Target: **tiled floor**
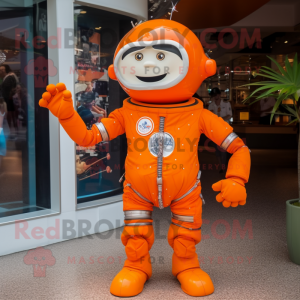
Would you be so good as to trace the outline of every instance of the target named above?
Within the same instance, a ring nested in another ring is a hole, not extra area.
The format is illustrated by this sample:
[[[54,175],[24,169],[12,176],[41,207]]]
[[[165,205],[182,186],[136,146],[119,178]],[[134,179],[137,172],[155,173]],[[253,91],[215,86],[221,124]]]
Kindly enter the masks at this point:
[[[206,221],[202,229],[203,240],[197,247],[197,252],[202,262],[201,267],[209,273],[215,285],[215,293],[205,299],[236,300],[261,300],[265,299],[276,300],[300,300],[300,266],[294,264],[289,260],[286,245],[285,200],[297,198],[297,171],[295,167],[282,167],[282,159],[282,155],[267,158],[274,164],[264,163],[260,167],[256,162],[265,162],[258,154],[253,156],[254,165],[251,172],[250,181],[247,185],[248,198],[246,206],[242,207],[226,209],[214,200],[215,195],[210,186],[221,177],[217,171],[204,171],[202,175],[203,194],[206,201],[203,211],[203,217]],[[45,247],[51,251],[56,260],[54,266],[47,266],[46,277],[34,277],[33,266],[23,263],[27,252],[21,252],[0,258],[0,300],[27,299],[117,299],[109,293],[110,284],[115,274],[121,269],[125,256],[124,249],[119,238],[121,229],[60,243]],[[134,299],[193,299],[181,291],[179,283],[171,274],[171,260],[172,252],[167,242],[166,237],[170,219],[170,210],[167,208],[163,210],[155,209],[154,213],[156,240],[151,252],[153,264],[153,276],[146,285],[143,292]],[[238,232],[239,225],[248,229],[244,236]]]

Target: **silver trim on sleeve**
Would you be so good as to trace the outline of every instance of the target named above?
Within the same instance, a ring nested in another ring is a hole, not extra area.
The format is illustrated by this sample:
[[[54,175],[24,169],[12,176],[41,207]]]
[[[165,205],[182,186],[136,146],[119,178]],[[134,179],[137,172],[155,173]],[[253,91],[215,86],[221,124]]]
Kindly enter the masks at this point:
[[[238,138],[238,135],[235,133],[233,132],[229,134],[225,139],[220,146],[220,147],[226,151],[232,142],[237,138]]]
[[[205,205],[205,201],[202,194],[201,192],[200,197],[202,199],[203,205]]]
[[[247,147],[249,146],[247,146],[245,145],[240,148],[244,148],[244,147],[248,148],[249,152],[251,153],[251,150]]]
[[[132,211],[124,211],[125,219],[126,220],[144,219],[152,219],[152,211],[134,210],[130,210]]]
[[[99,122],[101,123],[95,123],[95,124],[97,127],[102,137],[102,139],[104,142],[108,142],[109,140],[109,136],[107,131],[103,123]]]
[[[171,217],[174,219],[179,221],[193,223],[194,221],[194,216],[185,216],[179,215],[172,213],[171,212]]]

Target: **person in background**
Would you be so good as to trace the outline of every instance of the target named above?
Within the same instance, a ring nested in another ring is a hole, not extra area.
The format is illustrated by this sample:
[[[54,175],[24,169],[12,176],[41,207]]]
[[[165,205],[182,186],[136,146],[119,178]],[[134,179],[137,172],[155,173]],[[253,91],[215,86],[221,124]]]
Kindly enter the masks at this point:
[[[209,104],[208,109],[209,110],[220,117],[226,122],[229,123],[229,122],[232,117],[232,111],[230,102],[226,102],[221,99],[221,92],[219,88],[216,87],[211,90],[209,94],[212,102]],[[228,162],[228,157],[227,152],[220,148],[219,146],[215,145],[216,153],[217,158],[220,165],[220,173],[223,173],[227,166]]]
[[[271,112],[276,102],[276,99],[273,97],[268,97],[260,100],[260,106],[261,112],[259,122],[259,124],[271,125],[270,122]],[[275,120],[273,117],[272,124],[274,124]]]
[[[18,83],[18,79],[16,75],[11,70],[10,66],[4,64],[0,66],[0,77],[3,79],[2,84],[2,95],[7,105],[7,119],[10,129],[15,128],[15,131],[17,131],[17,113],[15,109],[12,97],[13,95],[13,91],[16,87]]]
[[[16,88],[13,90],[13,94],[12,99],[13,97],[13,102],[15,110],[17,117],[17,124],[18,130],[22,129],[22,126],[25,121],[25,117],[27,105],[27,90],[19,84],[18,84]]]
[[[7,108],[4,98],[0,97],[0,169],[1,171],[2,156],[5,156],[6,154],[6,144],[3,127],[4,120],[6,117],[7,112]]]
[[[86,82],[86,84],[87,86],[85,91],[86,93],[91,92],[93,91],[93,87],[91,82]]]

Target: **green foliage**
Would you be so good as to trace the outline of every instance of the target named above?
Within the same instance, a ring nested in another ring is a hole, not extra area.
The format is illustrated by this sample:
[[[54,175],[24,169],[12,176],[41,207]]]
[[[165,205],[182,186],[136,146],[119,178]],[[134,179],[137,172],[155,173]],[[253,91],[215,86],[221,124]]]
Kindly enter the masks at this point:
[[[297,106],[300,94],[300,62],[298,65],[298,57],[296,52],[293,63],[292,67],[286,55],[285,61],[285,65],[286,71],[277,61],[270,57],[268,57],[271,61],[275,63],[281,73],[281,75],[271,68],[264,66],[260,69],[260,72],[256,75],[271,79],[271,81],[264,81],[248,84],[243,86],[260,86],[247,97],[244,101],[244,103],[248,101],[252,97],[257,98],[249,104],[250,105],[264,98],[272,96],[276,98],[276,102],[271,112],[271,119],[270,121],[271,123],[275,113],[285,115],[296,117],[296,120],[294,120],[289,124],[300,121],[299,112]],[[293,107],[286,105],[282,106],[290,113],[283,113],[278,110],[280,105],[284,99],[290,99],[294,100],[294,105]],[[278,94],[277,91],[281,91]]]

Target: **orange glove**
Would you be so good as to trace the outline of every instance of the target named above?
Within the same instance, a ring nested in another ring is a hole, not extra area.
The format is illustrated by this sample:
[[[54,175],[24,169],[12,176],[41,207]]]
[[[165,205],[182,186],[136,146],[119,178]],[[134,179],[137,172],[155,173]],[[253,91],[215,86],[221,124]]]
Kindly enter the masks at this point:
[[[246,191],[243,180],[239,178],[233,177],[227,179],[219,181],[211,186],[214,191],[220,191],[220,192],[216,197],[217,202],[222,202],[222,203],[224,207],[236,207],[239,205],[245,205],[247,196]]]
[[[64,83],[58,83],[57,85],[51,84],[46,87],[47,92],[43,93],[42,98],[39,102],[39,105],[42,107],[48,108],[54,116],[61,120],[68,119],[74,115],[75,111],[73,105],[72,95],[70,91],[66,90],[66,87]]]
[[[100,133],[95,124],[93,126],[91,130],[87,130],[87,128],[85,124],[79,115],[74,109],[73,104],[72,95],[70,91],[66,90],[66,87],[64,83],[58,83],[56,86],[51,84],[46,87],[47,92],[42,95],[42,99],[39,101],[39,105],[42,107],[48,108],[54,116],[58,118],[60,123],[65,130],[73,141],[79,145],[84,147],[91,146],[95,145],[102,141]]]

